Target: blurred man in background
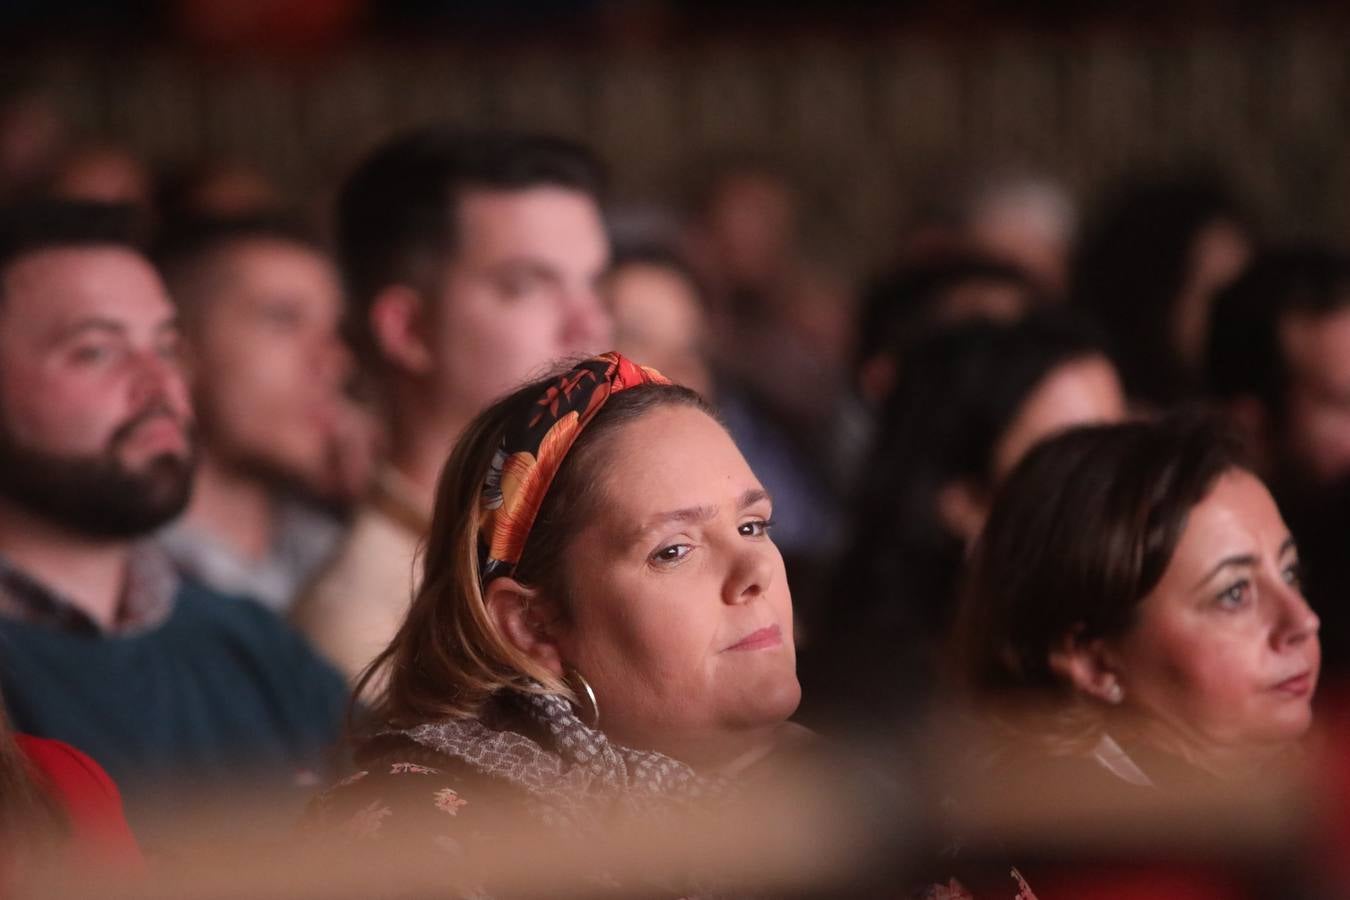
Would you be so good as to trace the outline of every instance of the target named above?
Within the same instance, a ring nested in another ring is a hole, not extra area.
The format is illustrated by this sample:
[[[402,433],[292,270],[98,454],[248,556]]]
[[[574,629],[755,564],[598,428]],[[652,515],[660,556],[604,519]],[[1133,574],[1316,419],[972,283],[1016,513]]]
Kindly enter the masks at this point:
[[[187,367],[201,442],[201,459],[188,512],[163,535],[163,543],[181,571],[223,593],[249,596],[281,614],[288,610],[300,588],[332,554],[340,534],[338,522],[303,497],[359,490],[370,455],[369,438],[359,429],[360,415],[343,392],[353,367],[338,330],[342,304],[338,275],[328,257],[306,233],[277,219],[249,218],[201,222],[174,230],[172,241],[156,254],[171,296],[179,310]]]
[[[603,174],[599,162],[584,147],[549,137],[459,133],[431,128],[403,136],[377,149],[344,184],[338,204],[338,254],[349,294],[351,338],[376,383],[386,415],[390,452],[339,553],[297,605],[296,622],[352,678],[388,643],[407,612],[414,580],[414,556],[428,527],[437,475],[461,430],[491,401],[563,357],[607,350],[612,324],[596,292],[610,257],[600,209]]]
[[[210,590],[178,576],[158,545],[143,540],[187,505],[196,453],[188,391],[180,371],[177,315],[153,266],[126,240],[128,222],[106,207],[61,205],[16,211],[5,220],[0,245],[0,655],[0,683],[18,729],[67,742],[89,753],[121,783],[133,822],[152,813],[191,811],[201,791],[230,788],[252,776],[280,789],[314,777],[338,731],[346,696],[341,679],[278,619],[253,602],[225,600]]]

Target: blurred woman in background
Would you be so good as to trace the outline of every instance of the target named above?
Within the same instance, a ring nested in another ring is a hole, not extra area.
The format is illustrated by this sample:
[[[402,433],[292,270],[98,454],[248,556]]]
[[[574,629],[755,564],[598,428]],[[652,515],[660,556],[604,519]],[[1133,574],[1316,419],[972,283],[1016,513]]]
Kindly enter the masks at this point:
[[[1114,368],[1094,333],[1076,320],[1052,310],[1008,325],[979,320],[938,332],[914,344],[905,355],[896,386],[885,407],[871,457],[860,478],[850,550],[840,566],[818,623],[809,623],[802,669],[808,720],[818,725],[865,726],[874,734],[904,728],[909,714],[928,700],[956,611],[956,593],[968,546],[979,533],[998,485],[1027,450],[1047,435],[1076,424],[1118,420],[1124,413],[1124,397]]]

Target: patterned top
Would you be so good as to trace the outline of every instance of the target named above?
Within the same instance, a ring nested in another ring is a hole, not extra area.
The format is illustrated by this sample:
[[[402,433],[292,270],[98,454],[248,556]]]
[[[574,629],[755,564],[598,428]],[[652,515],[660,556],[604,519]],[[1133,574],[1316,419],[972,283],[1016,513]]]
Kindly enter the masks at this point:
[[[314,799],[302,830],[339,846],[378,843],[401,852],[426,850],[457,859],[471,858],[510,836],[501,831],[503,823],[528,822],[564,833],[588,835],[619,822],[652,821],[693,803],[721,801],[731,793],[723,780],[700,778],[682,763],[659,754],[621,747],[579,721],[561,696],[510,694],[503,697],[479,719],[449,720],[379,735],[357,754],[361,770]],[[677,897],[690,891],[694,878],[680,889],[664,883],[643,886]],[[607,872],[591,873],[596,885],[617,886]],[[459,886],[470,896],[484,896],[481,885]]]
[[[39,581],[0,555],[0,616],[29,623],[47,625],[60,630],[108,636],[126,636],[151,630],[165,622],[172,611],[179,580],[169,559],[152,540],[134,545],[129,558],[126,582],[115,622],[107,629],[86,612],[73,600]]]

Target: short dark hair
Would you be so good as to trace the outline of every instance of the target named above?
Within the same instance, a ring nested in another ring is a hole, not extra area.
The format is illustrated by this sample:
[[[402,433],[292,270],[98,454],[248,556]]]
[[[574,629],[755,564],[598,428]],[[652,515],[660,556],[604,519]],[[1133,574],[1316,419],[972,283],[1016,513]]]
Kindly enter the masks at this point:
[[[296,218],[275,212],[235,216],[212,216],[194,217],[171,223],[163,230],[151,253],[153,260],[161,271],[171,296],[181,312],[190,314],[196,298],[196,280],[203,270],[211,266],[222,252],[246,241],[274,241],[293,245],[318,254],[327,254],[315,233]]]
[[[500,132],[467,133],[443,127],[429,127],[404,134],[380,146],[358,166],[342,187],[337,206],[336,248],[349,299],[348,330],[355,349],[373,359],[374,346],[368,323],[369,306],[381,289],[399,282],[425,290],[432,289],[439,270],[438,261],[454,252],[457,235],[456,211],[462,194],[473,189],[513,191],[543,186],[557,186],[584,193],[602,202],[606,178],[603,165],[591,151],[572,141],[549,136]]]
[[[997,282],[1022,290],[1035,306],[1044,305],[1044,299],[1032,280],[1022,269],[1008,263],[976,256],[959,255],[928,260],[891,269],[874,279],[863,291],[855,345],[856,362],[860,365],[877,355],[888,352],[899,357],[903,348],[927,329],[931,329],[942,301],[958,288],[973,282]]]
[[[1140,601],[1156,587],[1171,560],[1191,512],[1226,471],[1251,469],[1238,439],[1217,417],[1189,411],[1156,421],[1076,428],[1033,448],[1003,484],[974,553],[958,619],[956,656],[965,685],[980,702],[1067,698],[1070,690],[1049,665],[1051,650],[1078,628],[1084,640],[1119,637],[1133,626]]]
[[[141,214],[133,207],[121,204],[48,200],[7,207],[0,211],[0,299],[3,299],[4,276],[17,261],[26,256],[47,250],[75,247],[119,246],[142,254],[144,250]]]
[[[1292,313],[1321,316],[1350,309],[1350,257],[1323,247],[1308,245],[1272,249],[1261,254],[1234,283],[1216,297],[1208,340],[1205,375],[1210,394],[1225,401],[1248,395],[1260,399],[1277,421],[1285,414],[1289,373],[1279,334],[1281,322]]]
[[[1105,195],[1105,201],[1084,229],[1072,264],[1071,293],[1073,302],[1097,318],[1112,339],[1127,394],[1162,407],[1186,398],[1198,387],[1199,373],[1188,370],[1173,348],[1171,334],[1177,301],[1192,268],[1191,255],[1197,238],[1206,227],[1218,222],[1231,222],[1247,231],[1250,219],[1226,180],[1216,172],[1197,169],[1186,172],[1130,176]]]

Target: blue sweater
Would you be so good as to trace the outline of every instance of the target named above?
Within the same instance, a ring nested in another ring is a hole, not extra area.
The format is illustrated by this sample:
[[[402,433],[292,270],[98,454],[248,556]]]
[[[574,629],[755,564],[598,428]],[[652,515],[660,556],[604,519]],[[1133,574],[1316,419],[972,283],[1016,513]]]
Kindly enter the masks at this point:
[[[70,743],[100,762],[121,786],[133,825],[139,815],[186,812],[207,796],[226,793],[234,786],[286,788],[297,797],[296,784],[325,780],[340,731],[347,695],[345,683],[290,627],[253,601],[219,595],[197,584],[182,582],[167,621],[147,631],[123,636],[109,636],[0,618],[0,685],[17,730]]]

